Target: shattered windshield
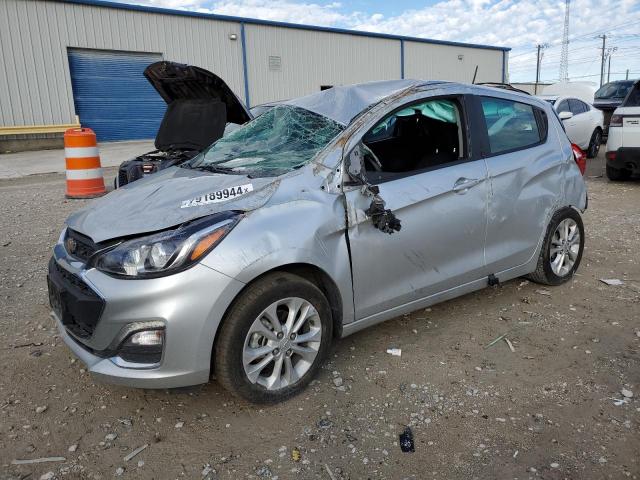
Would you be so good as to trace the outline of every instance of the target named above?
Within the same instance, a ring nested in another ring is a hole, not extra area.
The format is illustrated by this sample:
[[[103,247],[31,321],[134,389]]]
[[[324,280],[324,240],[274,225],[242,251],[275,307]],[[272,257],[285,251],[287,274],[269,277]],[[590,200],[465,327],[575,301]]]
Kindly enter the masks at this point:
[[[342,131],[344,127],[330,119],[301,108],[290,105],[277,105],[247,124],[223,137],[193,159],[188,165],[192,168],[215,170],[227,170],[232,173],[247,174],[251,176],[273,176],[282,174],[306,164],[323,148]]]

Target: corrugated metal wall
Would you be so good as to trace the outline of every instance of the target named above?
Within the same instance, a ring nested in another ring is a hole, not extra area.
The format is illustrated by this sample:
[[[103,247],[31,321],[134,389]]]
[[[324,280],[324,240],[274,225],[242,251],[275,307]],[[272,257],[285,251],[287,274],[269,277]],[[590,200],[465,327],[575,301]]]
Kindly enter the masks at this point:
[[[396,40],[348,35],[326,32],[297,30],[260,25],[246,25],[248,75],[252,105],[276,100],[293,98],[321,90],[320,85],[339,85],[400,78],[400,42]],[[269,57],[279,57],[281,61],[279,69],[269,67]]]
[[[67,53],[67,48],[87,48],[139,52],[160,53],[164,59],[197,65],[219,74],[242,99],[246,96],[242,48],[241,25],[239,21],[170,14],[101,6],[67,3],[50,0],[0,0],[0,126],[29,125],[55,125],[75,122],[75,113]],[[245,22],[246,57],[251,105],[299,96],[317,91],[321,85],[335,85],[401,77],[401,40]],[[424,43],[404,40],[404,78],[440,79],[471,81],[475,65],[479,64],[478,81],[502,81],[504,51]],[[230,40],[230,34],[236,34],[236,40]]]
[[[239,96],[244,93],[241,42],[228,39],[230,33],[240,34],[239,24],[208,19],[184,17],[36,0],[0,0],[0,111],[2,125],[32,125],[72,123],[75,118],[73,98],[66,47],[162,53],[164,58],[197,65],[219,74]]]
[[[476,82],[502,82],[503,51],[444,45],[427,44],[409,41],[405,41],[405,78],[458,81],[468,83],[472,82],[476,65],[478,65],[478,70]],[[457,57],[462,56],[462,61]]]

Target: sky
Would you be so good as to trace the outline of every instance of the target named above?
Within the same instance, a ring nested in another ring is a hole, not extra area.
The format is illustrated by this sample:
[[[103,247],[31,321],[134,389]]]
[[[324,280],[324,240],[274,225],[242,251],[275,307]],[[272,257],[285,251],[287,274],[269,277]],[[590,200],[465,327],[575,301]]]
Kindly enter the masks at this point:
[[[431,0],[427,1],[405,0],[356,0],[351,2],[290,0],[116,0],[122,3],[133,3],[161,7],[321,26],[326,26],[427,38],[510,47],[509,73],[511,82],[535,81],[536,69],[536,45],[544,45],[540,81],[545,82],[558,82],[565,9],[565,0]],[[627,68],[630,78],[640,78],[640,0],[571,0],[569,39],[569,80],[599,82],[602,48],[602,40],[599,36],[605,34],[607,51],[611,50],[610,80],[625,78]]]

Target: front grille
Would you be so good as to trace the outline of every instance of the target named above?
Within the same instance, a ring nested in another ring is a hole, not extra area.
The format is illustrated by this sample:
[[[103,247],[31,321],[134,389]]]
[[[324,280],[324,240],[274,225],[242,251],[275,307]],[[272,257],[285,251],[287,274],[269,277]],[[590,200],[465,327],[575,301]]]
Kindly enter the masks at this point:
[[[89,338],[93,333],[102,313],[104,306],[104,300],[78,276],[63,268],[52,258],[49,264],[48,286],[51,304],[65,327],[70,333],[79,338]]]
[[[65,241],[65,248],[70,255],[84,262],[86,262],[100,247],[87,236],[75,231],[71,229],[67,229]]]
[[[118,186],[120,187],[125,185],[129,183],[129,181],[126,169],[121,168],[118,172]]]

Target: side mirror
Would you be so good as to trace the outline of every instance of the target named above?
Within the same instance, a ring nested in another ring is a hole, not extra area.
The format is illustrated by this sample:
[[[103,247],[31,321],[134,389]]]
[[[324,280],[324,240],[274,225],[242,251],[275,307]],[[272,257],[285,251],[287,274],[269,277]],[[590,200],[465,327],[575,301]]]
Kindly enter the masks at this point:
[[[568,111],[564,111],[559,113],[559,117],[562,121],[570,119],[573,117],[573,113]]]

